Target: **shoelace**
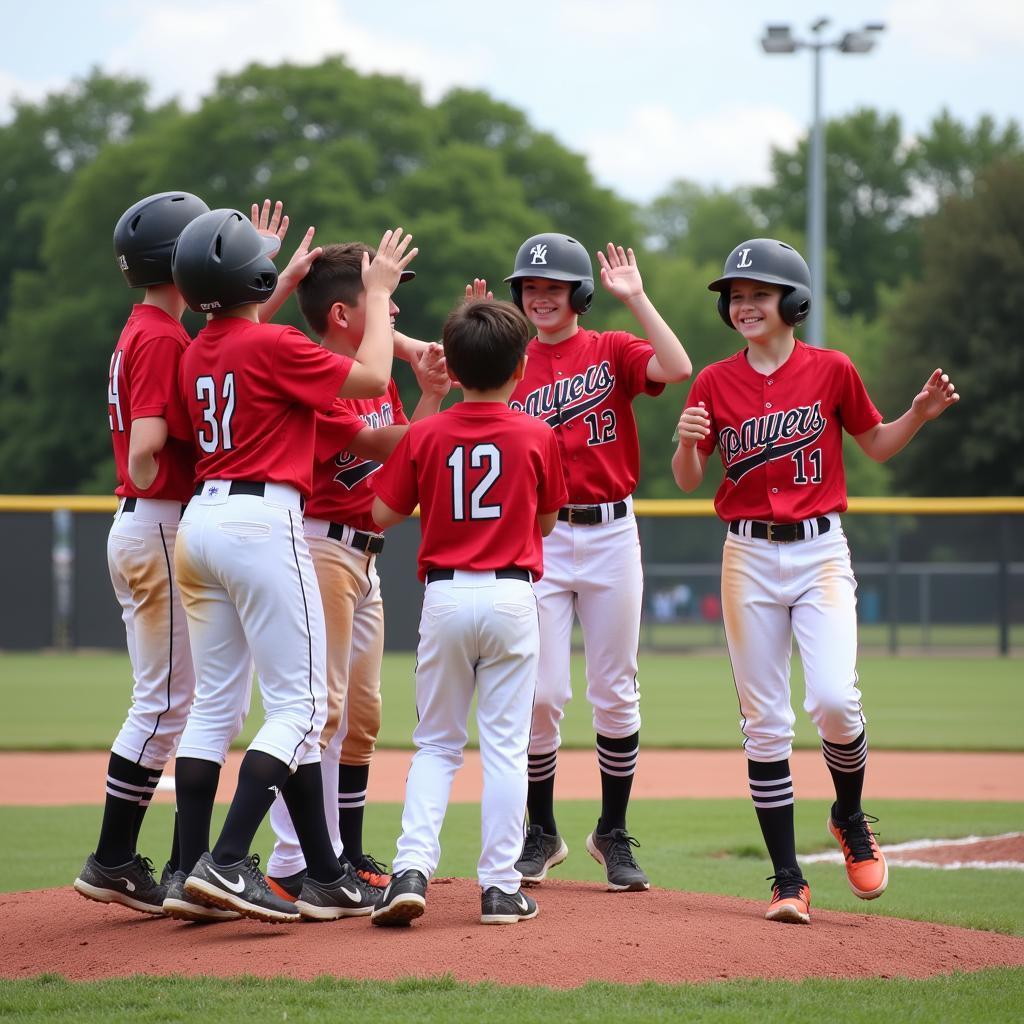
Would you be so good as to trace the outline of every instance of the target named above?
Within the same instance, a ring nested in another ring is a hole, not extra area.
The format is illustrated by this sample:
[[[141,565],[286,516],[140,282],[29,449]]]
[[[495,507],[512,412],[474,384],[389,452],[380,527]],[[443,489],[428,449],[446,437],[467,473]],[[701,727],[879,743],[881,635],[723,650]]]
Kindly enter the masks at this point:
[[[543,834],[542,829],[538,826],[531,826],[528,830],[525,838],[522,859],[527,861],[538,857],[542,862],[545,858],[544,855]]]
[[[243,870],[247,872],[254,883],[264,892],[271,892],[269,884],[263,872],[260,868],[260,858],[259,854],[253,854],[245,859]]]
[[[640,843],[623,829],[615,829],[610,834],[611,839],[609,852],[605,859],[616,865],[624,865],[639,869],[630,847],[640,848]]]
[[[772,876],[768,876],[766,880],[774,882],[775,898],[782,899],[800,897],[803,889],[807,884],[804,878],[795,872],[783,870]]]
[[[850,852],[851,860],[855,862],[877,859],[873,851],[871,840],[873,833],[868,827],[869,823],[877,823],[878,819],[868,815],[861,813],[851,817],[845,824],[836,824]]]
[[[368,870],[372,873],[382,875],[389,874],[387,866],[378,861],[370,855],[364,853],[359,866],[358,870]]]
[[[144,857],[136,853],[134,860],[140,869],[150,876],[151,880],[155,883],[155,868],[153,863],[150,858]]]

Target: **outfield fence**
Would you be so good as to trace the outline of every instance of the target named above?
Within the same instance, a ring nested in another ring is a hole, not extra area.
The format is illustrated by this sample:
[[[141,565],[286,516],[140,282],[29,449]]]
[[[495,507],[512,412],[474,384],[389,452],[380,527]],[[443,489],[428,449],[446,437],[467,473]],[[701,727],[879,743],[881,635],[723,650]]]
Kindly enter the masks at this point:
[[[859,584],[858,607],[862,650],[892,653],[950,652],[1016,654],[1024,652],[1024,498],[854,498],[843,519]],[[0,594],[0,649],[122,648],[123,628],[106,569],[106,536],[116,501],[108,496],[0,496],[0,543],[5,554],[4,585]],[[646,575],[641,644],[646,651],[725,650],[719,595],[720,560],[724,529],[708,500],[635,501]],[[415,648],[421,591],[411,585],[419,528],[412,520],[388,531],[387,548],[378,561],[387,610],[386,644],[391,651]]]

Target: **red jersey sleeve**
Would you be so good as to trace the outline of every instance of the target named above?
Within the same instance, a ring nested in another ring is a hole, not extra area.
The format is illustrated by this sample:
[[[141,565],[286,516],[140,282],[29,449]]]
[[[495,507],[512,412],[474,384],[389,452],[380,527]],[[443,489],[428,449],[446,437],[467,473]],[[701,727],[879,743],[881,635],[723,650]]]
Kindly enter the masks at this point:
[[[839,407],[840,417],[845,430],[853,436],[863,433],[882,421],[883,417],[871,400],[862,379],[852,362],[844,356],[840,384]]]
[[[654,351],[650,343],[627,332],[613,332],[613,341],[616,357],[617,375],[625,387],[630,398],[642,393],[654,396],[661,394],[665,387],[664,383],[650,380],[647,376],[647,368]]]
[[[709,375],[702,371],[696,377],[687,397],[686,408],[697,407],[701,401],[710,417],[710,432],[707,437],[699,441],[696,446],[698,450],[706,455],[712,454],[716,446],[718,431],[715,421],[714,412],[714,405],[711,399],[709,384]]]
[[[547,429],[547,436],[543,455],[544,459],[538,494],[538,511],[544,514],[556,511],[568,502],[569,498],[563,472],[559,447],[553,430]]]
[[[391,509],[404,515],[411,515],[419,502],[419,497],[411,431],[407,431],[383,466],[371,479],[371,485],[378,497]]]
[[[273,363],[274,379],[280,389],[295,401],[325,413],[330,411],[339,390],[350,372],[353,361],[347,357],[333,353],[312,341],[299,331],[290,327],[283,327],[274,342]]]
[[[180,339],[157,335],[142,335],[131,350],[130,363],[126,369],[132,383],[132,418],[161,417],[166,418],[169,404],[177,401],[177,371],[183,349]]]
[[[339,452],[346,451],[349,445],[359,432],[367,426],[366,422],[340,400],[336,399],[331,409],[327,413],[319,412],[316,419],[315,459],[319,462],[333,460]]]

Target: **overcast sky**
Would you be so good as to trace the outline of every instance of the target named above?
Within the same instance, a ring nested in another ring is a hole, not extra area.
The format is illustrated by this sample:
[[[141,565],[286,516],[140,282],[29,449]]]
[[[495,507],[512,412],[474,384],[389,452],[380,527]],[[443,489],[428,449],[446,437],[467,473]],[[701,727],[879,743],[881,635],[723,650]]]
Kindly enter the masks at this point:
[[[10,97],[37,98],[95,67],[147,77],[158,100],[174,95],[193,107],[222,71],[236,71],[251,61],[311,63],[340,52],[359,70],[400,73],[421,83],[427,100],[435,100],[453,85],[479,87],[527,112],[533,124],[553,132],[567,146],[585,154],[597,179],[633,199],[650,199],[677,177],[724,186],[765,181],[771,144],[789,145],[804,132],[811,113],[811,54],[767,57],[757,43],[766,22],[792,23],[801,35],[820,14],[833,18],[826,39],[872,20],[888,25],[875,51],[862,57],[828,52],[824,58],[823,113],[836,117],[863,105],[899,113],[908,134],[923,129],[944,106],[969,123],[987,111],[1001,121],[1024,118],[1024,4],[1009,0],[871,0],[854,3],[753,0],[690,3],[685,0],[504,0],[357,3],[350,0],[191,0],[128,2],[104,0],[3,3],[3,48],[0,60],[0,121],[10,118]]]

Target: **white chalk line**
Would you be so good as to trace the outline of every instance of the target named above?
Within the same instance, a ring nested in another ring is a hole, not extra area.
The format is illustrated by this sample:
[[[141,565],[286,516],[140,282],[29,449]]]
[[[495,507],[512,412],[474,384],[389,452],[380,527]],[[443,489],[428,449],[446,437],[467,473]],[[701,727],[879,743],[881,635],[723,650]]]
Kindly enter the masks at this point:
[[[880,845],[880,849],[885,855],[931,849],[938,847],[966,847],[982,842],[1021,838],[1024,834],[1019,831],[991,836],[973,836],[951,839],[920,839],[897,844]],[[892,860],[892,866],[948,870],[972,869],[987,870],[1013,870],[1024,871],[1024,862],[1016,861],[982,861],[968,860],[939,863],[930,861],[909,859]],[[843,854],[838,850],[799,857],[803,863],[843,863]]]

